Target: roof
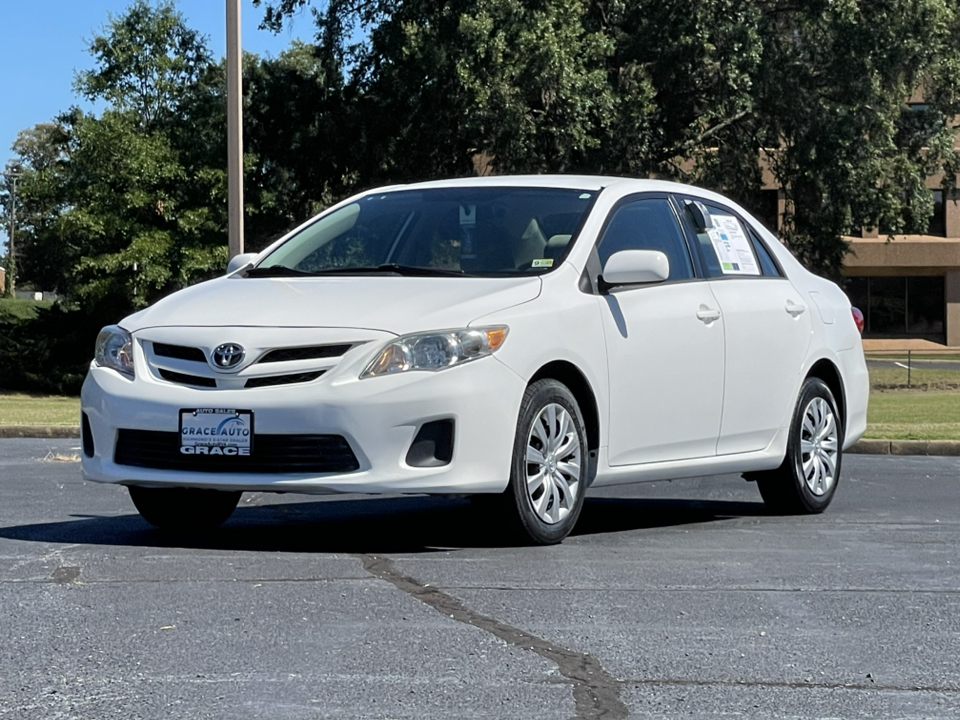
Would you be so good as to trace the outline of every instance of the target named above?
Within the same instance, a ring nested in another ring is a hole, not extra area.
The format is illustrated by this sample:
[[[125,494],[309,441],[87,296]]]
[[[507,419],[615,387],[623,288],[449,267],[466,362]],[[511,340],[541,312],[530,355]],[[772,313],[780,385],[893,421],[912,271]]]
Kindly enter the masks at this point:
[[[615,184],[634,184],[637,192],[647,191],[674,192],[694,191],[700,194],[708,191],[687,185],[668,181],[610,176],[603,176],[552,174],[540,175],[504,175],[458,178],[430,181],[386,188],[390,190],[405,189],[422,189],[464,187],[526,187],[572,189],[591,191],[597,191]]]

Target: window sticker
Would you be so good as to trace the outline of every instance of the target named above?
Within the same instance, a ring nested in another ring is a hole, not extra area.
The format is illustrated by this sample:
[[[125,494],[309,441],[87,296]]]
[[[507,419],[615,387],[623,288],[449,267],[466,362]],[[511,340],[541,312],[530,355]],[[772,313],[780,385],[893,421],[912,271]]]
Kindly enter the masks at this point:
[[[532,268],[548,268],[553,267],[554,259],[550,258],[543,258],[539,259],[534,259],[532,262]]]
[[[707,232],[719,260],[722,272],[726,275],[762,275],[757,263],[748,239],[737,217],[727,215],[711,214],[713,225]]]
[[[461,236],[461,259],[474,259],[477,257],[475,244],[476,236],[477,217],[475,204],[460,205],[459,212],[459,220]]]

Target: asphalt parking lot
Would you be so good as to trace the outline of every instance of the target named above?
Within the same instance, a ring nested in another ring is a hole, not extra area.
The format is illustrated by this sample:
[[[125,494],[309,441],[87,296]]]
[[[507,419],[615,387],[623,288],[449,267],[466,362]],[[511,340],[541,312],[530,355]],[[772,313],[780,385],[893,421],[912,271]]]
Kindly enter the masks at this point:
[[[718,718],[958,718],[960,710],[960,458],[847,456],[837,499],[825,515],[801,518],[768,516],[754,486],[735,476],[621,487],[592,493],[575,534],[557,548],[499,547],[490,535],[497,521],[463,499],[245,495],[237,512],[217,535],[189,542],[165,537],[138,518],[123,488],[84,483],[79,476],[76,440],[0,440],[0,718]]]

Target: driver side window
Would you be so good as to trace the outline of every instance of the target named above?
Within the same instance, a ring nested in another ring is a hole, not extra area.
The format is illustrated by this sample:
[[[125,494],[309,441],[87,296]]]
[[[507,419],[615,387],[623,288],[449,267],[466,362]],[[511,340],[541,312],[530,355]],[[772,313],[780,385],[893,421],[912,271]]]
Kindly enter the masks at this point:
[[[685,239],[669,201],[665,198],[645,198],[631,201],[616,208],[598,244],[598,251],[602,266],[616,252],[623,250],[653,250],[662,252],[668,257],[670,269],[669,281],[683,280],[694,277],[694,270]]]

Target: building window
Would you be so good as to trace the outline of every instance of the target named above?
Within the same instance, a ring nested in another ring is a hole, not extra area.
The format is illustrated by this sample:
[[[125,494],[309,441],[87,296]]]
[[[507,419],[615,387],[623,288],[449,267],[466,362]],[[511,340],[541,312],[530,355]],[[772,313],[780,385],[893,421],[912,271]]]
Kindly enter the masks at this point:
[[[774,189],[770,190],[765,190],[760,191],[760,203],[759,212],[757,217],[764,225],[769,230],[775,234],[779,233],[780,227],[779,194],[779,190]]]
[[[944,197],[944,190],[932,190],[934,210],[929,222],[927,231],[927,235],[943,237],[946,236],[946,217]]]
[[[942,336],[945,332],[944,322],[945,316],[945,279],[941,277],[911,277],[906,279],[907,286],[906,292],[907,334],[922,336]]]
[[[865,277],[847,278],[846,290],[852,304],[860,309],[865,315],[865,337],[917,337],[943,342],[945,330],[945,278],[941,276],[929,277]]]

